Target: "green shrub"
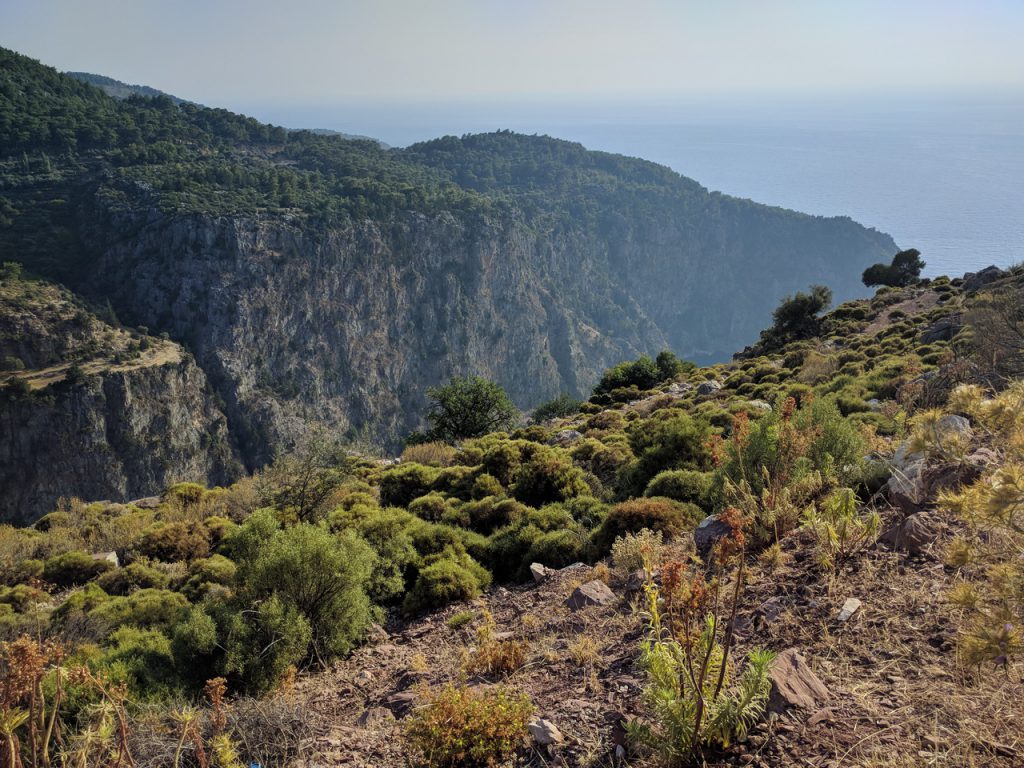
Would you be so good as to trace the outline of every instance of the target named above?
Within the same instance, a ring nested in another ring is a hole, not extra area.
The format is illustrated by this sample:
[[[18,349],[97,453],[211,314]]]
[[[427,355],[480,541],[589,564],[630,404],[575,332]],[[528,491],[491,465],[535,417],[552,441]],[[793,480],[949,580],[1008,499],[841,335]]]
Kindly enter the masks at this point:
[[[140,555],[165,562],[189,561],[207,556],[209,554],[212,537],[210,530],[203,525],[189,524],[183,522],[162,523],[147,530],[137,543],[135,548]]]
[[[124,596],[138,589],[165,589],[169,586],[170,578],[167,574],[142,562],[133,562],[122,568],[111,569],[100,575],[95,582],[109,595]]]
[[[111,682],[126,684],[136,699],[155,701],[167,700],[179,692],[179,675],[175,665],[170,639],[163,633],[154,629],[141,629],[131,626],[125,626],[115,631],[108,640],[109,647],[104,651],[96,664]]]
[[[371,548],[354,531],[348,530],[333,535],[323,527],[303,523],[266,535],[268,512],[253,516],[239,531],[242,536],[252,523],[257,529],[255,551],[251,557],[239,559],[237,581],[243,597],[255,603],[273,596],[280,600],[286,612],[292,609],[304,618],[310,630],[310,653],[313,658],[325,659],[348,652],[364,632],[371,618],[369,601],[366,591],[375,559]]]
[[[569,454],[561,449],[540,446],[518,471],[512,491],[514,497],[531,506],[540,506],[547,503],[562,501],[589,493],[589,487],[586,483],[582,471],[574,465]]]
[[[440,472],[437,468],[411,463],[407,464],[403,463],[396,467],[390,468],[382,472],[379,477],[379,486],[381,505],[386,506],[406,507],[415,499],[428,493],[431,489]]]
[[[579,530],[559,530],[544,533],[533,540],[522,561],[521,569],[528,569],[530,563],[537,562],[552,568],[560,568],[589,559],[588,544],[586,537]],[[529,575],[524,572],[521,577]]]
[[[610,508],[609,505],[591,496],[580,496],[562,503],[562,508],[570,514],[572,519],[587,529],[593,529],[600,525],[606,517]]]
[[[703,510],[693,504],[688,504],[660,498],[644,498],[622,502],[614,506],[601,526],[594,534],[594,542],[600,552],[608,552],[617,537],[630,533],[635,533],[645,528],[662,533],[665,537],[670,539],[686,530],[692,530],[705,516]]]
[[[87,553],[79,551],[74,551],[52,557],[45,561],[42,574],[44,580],[60,587],[67,587],[83,584],[114,567],[112,563],[104,559],[95,558]]]
[[[539,405],[533,411],[532,418],[534,422],[539,423],[552,419],[568,417],[578,412],[582,405],[581,401],[563,392],[554,398]]]
[[[467,600],[477,597],[483,588],[490,584],[490,573],[463,551],[449,550],[427,558],[419,573],[413,588],[407,595],[403,604],[403,610],[408,614],[414,614],[442,607],[453,602]]]
[[[127,596],[112,597],[102,602],[89,612],[90,617],[103,621],[108,627],[115,628],[127,625],[147,629],[169,630],[182,620],[187,613],[189,604],[184,595],[166,590],[146,588],[136,591]]]
[[[426,416],[431,423],[430,436],[434,439],[450,443],[512,428],[519,419],[519,412],[501,387],[478,376],[464,377],[452,377],[447,385],[427,389],[427,396],[431,403]]]
[[[451,502],[438,492],[432,492],[412,500],[408,505],[408,511],[420,518],[433,522],[441,521],[452,508]]]
[[[473,499],[481,499],[491,496],[500,496],[504,494],[504,488],[500,482],[494,476],[484,473],[476,477],[473,483],[471,494]]]
[[[219,554],[215,554],[207,558],[200,559],[192,562],[189,569],[190,576],[182,591],[193,600],[199,600],[211,585],[229,586],[234,582],[237,572],[237,566],[233,561]]]
[[[647,485],[658,473],[670,469],[705,469],[710,466],[711,456],[709,444],[711,433],[708,423],[681,412],[659,412],[650,419],[630,427],[629,437],[632,450],[637,457],[636,461],[623,471],[619,481],[619,488],[622,495],[633,496],[642,494]]]
[[[713,474],[692,470],[669,470],[660,473],[653,478],[647,486],[644,492],[645,497],[662,497],[684,502],[695,504],[706,510],[713,508],[712,495]]]

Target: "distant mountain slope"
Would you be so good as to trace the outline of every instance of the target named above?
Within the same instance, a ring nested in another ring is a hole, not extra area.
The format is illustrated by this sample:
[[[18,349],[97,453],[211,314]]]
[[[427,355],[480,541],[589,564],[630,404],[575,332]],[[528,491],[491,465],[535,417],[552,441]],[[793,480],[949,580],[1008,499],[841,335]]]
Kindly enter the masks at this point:
[[[187,103],[186,100],[145,85],[132,85],[106,76],[83,72],[65,72],[67,76],[94,86],[98,88],[111,97],[118,99],[125,99],[132,96],[155,97],[165,96],[176,104]]]
[[[231,433],[249,467],[260,465],[314,421],[391,445],[420,422],[425,389],[457,373],[479,373],[499,381],[524,408],[561,391],[586,392],[607,365],[667,346],[684,356],[720,360],[754,340],[780,297],[817,281],[830,284],[840,301],[862,291],[858,278],[865,265],[890,257],[897,249],[891,238],[847,219],[813,217],[709,192],[697,183],[653,163],[584,149],[571,142],[506,133],[440,139],[398,151],[367,141],[286,130],[227,112],[164,98],[118,101],[92,87],[9,51],[0,52],[0,250],[100,302],[110,301],[122,320],[167,333],[190,348],[223,403]]]

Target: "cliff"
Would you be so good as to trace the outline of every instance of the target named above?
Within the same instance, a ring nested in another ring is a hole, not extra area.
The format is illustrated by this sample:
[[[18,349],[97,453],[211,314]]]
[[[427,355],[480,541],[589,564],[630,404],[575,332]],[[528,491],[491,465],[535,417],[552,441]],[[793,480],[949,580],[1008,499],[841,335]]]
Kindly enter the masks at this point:
[[[97,318],[65,291],[44,282],[13,279],[8,275],[0,284],[0,357],[6,370],[0,373],[0,488],[0,520],[27,523],[50,510],[61,496],[122,501],[161,492],[171,483],[188,480],[210,484],[227,483],[241,475],[241,467],[229,439],[226,421],[206,384],[206,377],[180,345],[114,327]]]

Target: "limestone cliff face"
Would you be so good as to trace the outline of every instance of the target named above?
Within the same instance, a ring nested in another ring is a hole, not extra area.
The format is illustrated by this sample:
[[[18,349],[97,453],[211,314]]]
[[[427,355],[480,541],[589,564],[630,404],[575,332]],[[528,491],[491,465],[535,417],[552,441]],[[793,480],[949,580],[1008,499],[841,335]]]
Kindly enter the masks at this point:
[[[779,296],[816,281],[835,285],[841,298],[866,263],[891,249],[891,239],[848,221],[804,217],[794,231],[773,238],[771,209],[764,208],[766,222],[722,227],[731,199],[718,196],[712,209],[682,216],[668,204],[639,222],[614,215],[593,231],[527,225],[515,215],[463,218],[449,212],[431,215],[409,212],[385,221],[367,219],[343,227],[319,228],[296,216],[233,217],[183,216],[124,208],[101,208],[85,232],[97,265],[89,292],[109,297],[124,318],[168,333],[188,346],[226,404],[229,426],[250,469],[269,461],[275,448],[290,444],[311,420],[391,446],[421,422],[426,390],[454,374],[477,373],[499,382],[522,408],[564,391],[586,393],[606,366],[669,346],[684,355],[725,357],[757,336]]]
[[[457,373],[475,372],[500,382],[522,407],[563,391],[587,389],[606,365],[666,345],[665,336],[629,296],[618,296],[607,279],[559,262],[559,253],[513,222],[487,221],[472,228],[447,213],[432,218],[411,214],[386,226],[370,221],[313,235],[295,220],[149,216],[142,222],[132,213],[114,214],[94,230],[103,290],[132,321],[164,330],[188,345],[226,403],[229,420],[251,466],[267,461],[275,447],[291,442],[309,420],[319,420],[390,444],[419,423],[427,388]],[[557,285],[571,274],[583,301],[567,301]],[[105,233],[133,230],[133,238],[103,241]]]
[[[61,382],[18,397],[0,394],[0,488],[0,520],[25,524],[52,510],[60,496],[122,501],[158,493],[176,481],[223,484],[239,477],[242,469],[230,444],[226,422],[208,393],[203,372],[187,357],[162,364],[114,370],[88,376],[78,385]]]

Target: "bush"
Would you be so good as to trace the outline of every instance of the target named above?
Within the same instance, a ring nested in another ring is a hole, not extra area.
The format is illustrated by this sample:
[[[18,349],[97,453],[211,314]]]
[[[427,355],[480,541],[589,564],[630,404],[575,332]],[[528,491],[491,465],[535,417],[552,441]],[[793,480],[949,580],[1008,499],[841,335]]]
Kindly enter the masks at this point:
[[[622,502],[614,506],[601,526],[594,534],[594,542],[600,551],[605,552],[609,551],[615,539],[629,533],[636,533],[645,528],[662,533],[667,538],[671,539],[686,530],[691,530],[705,517],[703,512],[698,506],[673,501],[669,499],[645,498]]]
[[[635,387],[637,392],[650,389],[662,380],[662,375],[655,361],[646,354],[635,361],[629,362],[623,362],[605,371],[594,390],[594,395],[608,394],[617,389]]]
[[[490,574],[467,554],[453,549],[427,558],[426,565],[422,568],[412,589],[406,596],[402,609],[408,614],[414,614],[438,608],[453,602],[467,600],[477,597],[490,582]]]
[[[74,551],[52,557],[45,561],[42,574],[44,580],[60,587],[68,587],[83,584],[114,567],[112,563],[103,559],[98,559],[84,552],[78,551]]]
[[[668,470],[658,474],[649,482],[644,492],[644,496],[669,498],[677,501],[695,504],[710,512],[713,505],[711,501],[712,493],[713,474],[691,470]]]
[[[428,493],[431,489],[440,472],[437,468],[416,464],[402,464],[386,470],[379,475],[379,488],[381,504],[385,506],[407,507],[413,500]]]
[[[574,465],[568,453],[559,449],[540,446],[518,472],[512,491],[515,498],[531,506],[540,506],[548,503],[562,501],[589,493],[589,487],[586,483],[582,471]]]
[[[559,530],[544,533],[533,540],[522,561],[522,565],[526,570],[532,562],[536,562],[552,568],[560,568],[588,559],[587,541],[583,533],[577,530]]]
[[[258,527],[253,557],[238,560],[238,583],[245,597],[254,603],[272,596],[278,598],[286,609],[294,609],[308,624],[310,632],[310,653],[313,658],[323,660],[348,652],[364,632],[370,621],[370,604],[366,592],[374,562],[373,552],[365,542],[350,530],[333,535],[324,528],[303,523],[275,532],[265,539],[266,519],[255,523]],[[249,521],[239,529],[243,537],[250,526]]]
[[[401,455],[401,462],[406,463],[414,463],[436,467],[444,467],[449,466],[454,462],[457,452],[455,448],[443,442],[433,441],[406,446]]]
[[[773,325],[761,333],[762,343],[771,349],[791,342],[811,338],[818,335],[821,329],[821,321],[820,314],[828,309],[832,301],[832,290],[824,286],[813,285],[809,293],[799,292],[792,296],[787,296],[773,312]]]
[[[630,445],[638,459],[623,471],[619,480],[619,488],[622,495],[633,496],[642,494],[648,483],[660,472],[670,469],[703,469],[709,467],[712,459],[709,445],[711,429],[708,423],[681,412],[674,412],[664,415],[660,414],[630,427],[629,434]]]
[[[628,533],[615,539],[612,545],[611,552],[612,562],[615,567],[626,575],[642,568],[656,568],[661,564],[664,548],[663,537],[661,533],[644,528],[634,534]]]
[[[170,630],[183,619],[188,609],[188,601],[183,594],[159,589],[142,589],[124,597],[113,597],[102,602],[89,612],[91,618],[102,620],[110,629],[127,625],[149,629]]]
[[[493,618],[489,612],[485,612],[483,622],[477,631],[476,646],[465,665],[465,671],[471,674],[496,675],[509,675],[525,665],[528,646],[526,641],[513,638],[500,639],[495,636],[496,627]]]
[[[539,405],[533,411],[532,418],[535,423],[541,423],[551,419],[568,417],[577,413],[582,405],[581,401],[563,392],[553,399]]]
[[[412,756],[412,764],[420,768],[492,768],[507,761],[525,741],[532,708],[529,698],[500,687],[483,689],[449,685],[433,695],[414,712],[405,730],[405,738]]]
[[[909,285],[919,279],[925,263],[920,257],[920,252],[915,249],[909,249],[896,254],[889,265],[878,263],[873,265],[865,270],[862,276],[862,280],[865,286],[871,287],[880,285],[894,287],[901,287]]]
[[[151,528],[145,532],[135,547],[139,554],[165,562],[189,561],[207,556],[209,553],[212,536],[209,529],[199,524],[188,524],[181,521],[161,524]]]
[[[167,574],[141,562],[134,562],[122,568],[111,569],[100,575],[95,582],[109,595],[124,596],[138,589],[165,589],[169,586],[170,578]]]
[[[441,521],[452,508],[451,502],[440,493],[432,492],[415,499],[407,505],[408,511],[418,517],[428,521],[435,522]]]

